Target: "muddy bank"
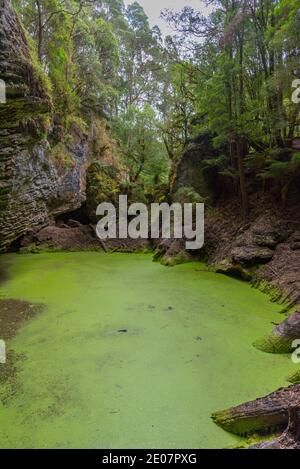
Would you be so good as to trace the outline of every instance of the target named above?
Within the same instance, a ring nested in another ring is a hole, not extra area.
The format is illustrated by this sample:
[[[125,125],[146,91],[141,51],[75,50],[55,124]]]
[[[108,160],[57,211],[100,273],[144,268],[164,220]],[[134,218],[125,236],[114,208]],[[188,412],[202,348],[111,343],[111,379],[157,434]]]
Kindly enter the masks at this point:
[[[7,278],[6,272],[2,265],[0,265],[0,282],[3,282],[8,279]]]
[[[1,339],[6,340],[11,339],[16,333],[18,329],[22,326],[24,322],[33,318],[38,314],[42,312],[44,308],[44,306],[40,304],[32,304],[28,302],[12,299],[0,299],[0,335]]]
[[[21,253],[33,253],[57,251],[100,251],[103,249],[92,228],[88,225],[82,225],[78,222],[72,220],[69,224],[65,223],[58,225],[58,226],[54,224],[28,234],[21,240],[19,249]]]
[[[0,299],[0,339],[7,341],[11,339],[15,336],[18,330],[27,321],[34,318],[44,310],[44,306],[40,304],[34,304],[20,300],[10,299]],[[3,387],[0,392],[0,402],[4,405],[16,395],[20,388],[20,383],[17,376],[18,362],[21,362],[26,359],[26,355],[17,352],[11,349],[6,347],[6,363],[0,364],[0,383]]]
[[[7,270],[6,265],[2,264],[4,263],[2,261],[0,264],[0,283],[1,283],[7,280],[8,278]]]
[[[16,334],[19,328],[27,321],[34,318],[44,310],[45,306],[41,304],[35,304],[21,300],[4,298],[0,298],[0,339],[6,341],[12,339]],[[0,364],[0,383],[3,383],[9,379],[14,379],[16,369],[15,367],[16,361],[21,358],[20,356],[13,351],[7,350],[7,362],[4,364]],[[8,281],[9,277],[7,269],[9,264],[1,259],[0,272],[0,284]]]
[[[31,233],[21,239],[19,249],[21,253],[57,252],[62,251],[78,252],[83,251],[125,252],[129,253],[138,252],[144,252],[152,249],[148,240],[120,239],[111,239],[103,241],[96,236],[95,225],[88,224],[84,225],[77,221],[72,219],[62,223],[54,224]]]

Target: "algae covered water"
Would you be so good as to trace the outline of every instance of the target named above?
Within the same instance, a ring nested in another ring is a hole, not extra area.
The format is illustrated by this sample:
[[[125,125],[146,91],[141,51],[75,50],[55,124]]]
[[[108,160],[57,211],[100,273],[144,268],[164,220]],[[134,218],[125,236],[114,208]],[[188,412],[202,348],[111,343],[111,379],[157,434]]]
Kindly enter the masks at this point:
[[[9,279],[0,286],[0,297],[19,299],[47,305],[43,312],[23,325],[7,345],[9,356],[16,356],[15,393],[8,396],[6,383],[0,385],[0,394],[4,398],[0,410],[0,448],[220,448],[237,443],[239,439],[217,427],[210,419],[211,413],[270,392],[285,384],[285,378],[295,367],[288,356],[269,355],[252,348],[252,342],[272,327],[271,322],[280,322],[279,307],[269,302],[267,297],[247,284],[209,272],[198,262],[167,268],[152,262],[150,255],[135,254],[65,253],[35,255],[2,255],[9,265]]]

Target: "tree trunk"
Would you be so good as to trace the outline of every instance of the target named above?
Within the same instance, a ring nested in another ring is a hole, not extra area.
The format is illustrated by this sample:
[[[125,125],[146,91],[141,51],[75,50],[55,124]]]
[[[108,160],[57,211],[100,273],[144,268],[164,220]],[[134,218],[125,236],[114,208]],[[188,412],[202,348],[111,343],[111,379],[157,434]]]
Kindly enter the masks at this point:
[[[40,61],[42,60],[42,56],[43,40],[43,27],[42,12],[41,5],[39,0],[36,0],[37,7],[38,13],[38,57]]]
[[[248,193],[247,191],[246,180],[244,162],[245,147],[245,143],[243,139],[241,138],[237,138],[236,142],[237,158],[239,177],[240,183],[240,187],[242,206],[242,214],[244,218],[246,218],[248,214],[249,210]]]

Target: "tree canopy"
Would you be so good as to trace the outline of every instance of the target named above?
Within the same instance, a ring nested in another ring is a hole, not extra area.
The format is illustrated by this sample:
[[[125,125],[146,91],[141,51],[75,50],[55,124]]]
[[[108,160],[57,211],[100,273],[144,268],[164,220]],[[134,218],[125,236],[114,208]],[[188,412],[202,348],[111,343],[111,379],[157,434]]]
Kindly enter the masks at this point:
[[[39,61],[50,82],[55,119],[68,131],[68,126],[74,121],[88,124],[97,117],[107,122],[125,168],[129,185],[139,184],[143,191],[166,180],[191,142],[203,131],[210,132],[216,148],[226,148],[217,161],[210,155],[220,174],[238,183],[244,215],[248,209],[247,177],[249,173],[262,180],[284,177],[289,182],[298,167],[298,156],[293,154],[289,160],[281,160],[280,152],[274,150],[290,147],[293,140],[299,133],[299,105],[291,100],[293,80],[300,78],[300,46],[299,42],[300,12],[298,0],[212,0],[213,12],[207,17],[190,7],[185,7],[181,12],[165,11],[161,15],[174,28],[174,35],[163,38],[159,27],[152,27],[141,5],[136,1],[126,7],[121,0],[13,0],[27,32],[31,38]]]

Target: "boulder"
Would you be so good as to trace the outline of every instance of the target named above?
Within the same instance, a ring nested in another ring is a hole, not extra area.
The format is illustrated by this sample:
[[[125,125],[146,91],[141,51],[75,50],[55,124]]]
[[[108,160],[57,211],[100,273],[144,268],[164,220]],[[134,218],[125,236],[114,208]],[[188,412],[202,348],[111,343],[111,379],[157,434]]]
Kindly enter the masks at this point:
[[[254,244],[261,247],[265,247],[273,249],[283,240],[282,236],[278,231],[265,229],[266,230],[255,230],[253,233],[252,239],[253,243]]]
[[[274,253],[271,249],[255,246],[241,246],[233,249],[232,252],[232,258],[234,262],[240,264],[250,266],[257,264],[261,264],[269,262],[273,258]]]
[[[220,263],[214,264],[212,268],[216,273],[220,273],[231,277],[241,279],[245,281],[250,281],[252,277],[252,276],[251,272],[239,264],[235,264],[228,259],[223,259]]]
[[[24,237],[21,243],[21,252],[26,253],[38,253],[48,251],[102,251],[102,246],[99,239],[95,235],[93,229],[87,225],[79,225],[75,227],[66,226],[68,227],[54,225],[46,227],[35,233]]]

